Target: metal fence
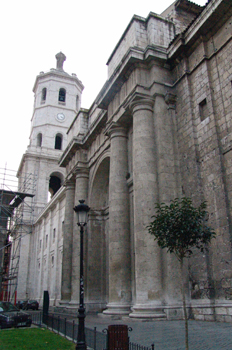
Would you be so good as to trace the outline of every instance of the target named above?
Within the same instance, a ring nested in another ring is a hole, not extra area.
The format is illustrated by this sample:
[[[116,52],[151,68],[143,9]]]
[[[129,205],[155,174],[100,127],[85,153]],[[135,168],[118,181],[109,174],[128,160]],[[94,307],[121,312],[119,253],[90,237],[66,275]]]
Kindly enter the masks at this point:
[[[40,327],[46,327],[71,340],[75,343],[77,339],[78,325],[74,320],[70,321],[65,318],[52,314],[47,315],[43,316],[42,312],[35,312],[37,313],[27,311],[27,313],[30,313],[32,318],[32,323]],[[96,330],[95,326],[93,330],[85,326],[85,333],[87,346],[95,350],[104,350],[108,349],[108,341],[107,332],[103,333]],[[151,347],[146,347],[135,343],[129,342],[129,350],[155,350],[154,344],[151,345]]]
[[[129,345],[129,350],[155,350],[155,348],[154,344],[151,344],[151,347],[147,347],[140,345],[139,344],[130,342]]]

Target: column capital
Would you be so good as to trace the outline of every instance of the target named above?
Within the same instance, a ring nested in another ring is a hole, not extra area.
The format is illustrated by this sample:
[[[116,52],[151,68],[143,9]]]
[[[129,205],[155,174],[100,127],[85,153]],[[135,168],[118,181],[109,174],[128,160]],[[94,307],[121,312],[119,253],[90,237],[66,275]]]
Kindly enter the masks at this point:
[[[75,188],[75,180],[72,178],[68,178],[70,179],[66,179],[64,183],[64,188],[65,186],[66,190],[70,188]]]
[[[76,179],[82,177],[84,177],[88,178],[89,176],[89,168],[86,166],[82,165],[78,165],[73,169],[73,173]]]
[[[176,109],[176,101],[177,97],[176,95],[169,92],[166,92],[165,96],[164,97],[165,101],[168,106],[168,109]]]
[[[140,110],[146,110],[153,111],[153,107],[155,102],[155,99],[152,97],[147,95],[135,94],[131,100],[129,104],[129,108],[134,112]]]
[[[105,130],[105,135],[109,136],[112,140],[113,137],[126,137],[127,139],[127,131],[126,127],[125,127],[120,124],[115,122],[110,122],[112,123],[108,124]]]

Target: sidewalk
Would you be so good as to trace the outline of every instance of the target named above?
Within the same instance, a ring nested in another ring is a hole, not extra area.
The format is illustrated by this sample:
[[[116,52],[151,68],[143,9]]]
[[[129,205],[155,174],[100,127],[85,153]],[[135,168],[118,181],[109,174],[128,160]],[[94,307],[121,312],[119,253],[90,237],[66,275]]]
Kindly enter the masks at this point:
[[[129,334],[131,342],[134,342],[144,346],[150,346],[153,342],[155,345],[155,350],[185,350],[185,338],[184,321],[153,321],[137,320],[126,317],[119,318],[100,314],[96,315],[91,314],[87,314],[86,319],[86,327],[91,328],[97,327],[97,331],[101,331],[109,325],[112,324],[126,324],[133,329]],[[189,350],[232,350],[232,324],[228,323],[210,322],[206,322],[189,320]]]

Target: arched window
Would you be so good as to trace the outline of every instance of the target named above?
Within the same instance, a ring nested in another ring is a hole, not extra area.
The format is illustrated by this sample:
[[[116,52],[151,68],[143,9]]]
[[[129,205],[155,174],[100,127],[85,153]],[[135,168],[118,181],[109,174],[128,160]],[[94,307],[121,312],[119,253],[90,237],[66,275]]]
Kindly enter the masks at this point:
[[[40,147],[42,146],[42,133],[39,133],[37,136],[37,146]]]
[[[62,138],[63,138],[61,134],[56,134],[55,141],[55,149],[60,150],[62,149]]]
[[[59,93],[58,101],[61,102],[65,102],[66,96],[66,90],[64,88],[60,88]]]
[[[58,172],[55,172],[50,175],[49,186],[48,190],[49,192],[48,200],[50,200],[56,193],[61,187],[61,186],[63,182],[63,175]]]
[[[45,88],[42,89],[41,102],[45,102],[46,100],[47,89]]]

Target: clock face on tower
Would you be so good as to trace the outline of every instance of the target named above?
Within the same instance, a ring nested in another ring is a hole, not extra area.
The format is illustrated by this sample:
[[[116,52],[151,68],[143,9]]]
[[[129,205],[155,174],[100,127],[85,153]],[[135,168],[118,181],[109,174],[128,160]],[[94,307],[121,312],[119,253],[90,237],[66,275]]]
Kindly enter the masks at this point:
[[[63,122],[65,119],[65,115],[62,113],[58,113],[56,117],[56,118],[59,122]]]

